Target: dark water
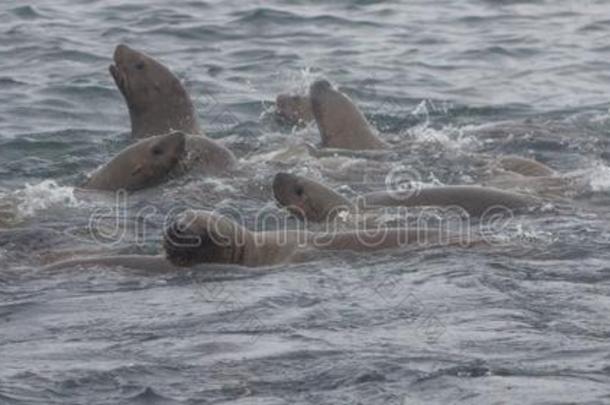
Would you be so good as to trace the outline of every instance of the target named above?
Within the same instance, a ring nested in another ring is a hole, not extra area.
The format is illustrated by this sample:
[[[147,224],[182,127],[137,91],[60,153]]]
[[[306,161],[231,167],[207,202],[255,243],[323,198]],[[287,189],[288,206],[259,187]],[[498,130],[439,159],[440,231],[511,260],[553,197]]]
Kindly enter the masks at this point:
[[[610,5],[604,1],[339,1],[335,2],[273,1],[54,1],[28,2],[3,0],[0,15],[0,403],[13,404],[509,404],[610,403],[610,170],[609,166]],[[97,253],[157,253],[164,214],[185,206],[239,211],[250,223],[260,211],[284,215],[271,201],[269,182],[277,170],[291,170],[323,179],[348,195],[383,188],[386,175],[398,166],[418,172],[423,183],[477,183],[484,177],[474,157],[512,154],[536,158],[561,172],[578,176],[582,184],[561,190],[561,204],[540,213],[514,218],[505,244],[481,249],[442,248],[370,255],[346,254],[326,255],[311,263],[256,270],[239,269],[151,272],[113,268],[42,270],[42,265],[62,258]],[[114,47],[122,41],[159,58],[183,79],[196,102],[203,126],[211,137],[222,138],[249,170],[231,179],[182,178],[119,202],[118,221],[113,196],[77,193],[73,187],[128,143],[129,122],[126,108],[107,71]],[[297,156],[273,162],[269,158],[285,147],[319,139],[316,128],[293,130],[274,121],[271,106],[277,93],[303,90],[317,76],[327,76],[356,101],[385,138],[398,146],[382,159],[363,156],[320,159]],[[87,232],[92,219],[106,228],[102,238]]]

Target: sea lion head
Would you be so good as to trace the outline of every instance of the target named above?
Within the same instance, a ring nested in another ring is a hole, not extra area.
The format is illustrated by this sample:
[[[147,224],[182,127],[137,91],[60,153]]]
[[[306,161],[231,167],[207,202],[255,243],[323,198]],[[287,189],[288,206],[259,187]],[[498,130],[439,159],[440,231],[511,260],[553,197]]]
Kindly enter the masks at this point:
[[[143,146],[141,155],[138,155],[134,161],[137,165],[130,174],[136,183],[144,184],[155,183],[164,178],[181,160],[185,153],[186,136],[183,132],[175,131],[171,133],[150,138]]]
[[[276,99],[276,111],[280,118],[291,124],[298,125],[306,124],[314,119],[310,100],[308,96],[284,94],[279,94]]]
[[[317,222],[333,219],[338,213],[352,208],[352,204],[344,197],[328,187],[313,180],[292,174],[282,172],[275,175],[273,182],[273,191],[275,199],[280,206],[285,207],[293,214],[302,219]]]
[[[320,79],[315,81],[310,85],[310,96],[313,98],[324,95],[325,93],[329,91],[333,91],[333,87],[332,85],[328,80],[324,79]]]
[[[117,86],[123,95],[128,106],[132,123],[132,132],[135,137],[143,137],[167,133],[173,130],[180,130],[190,133],[195,133],[198,129],[195,112],[191,99],[178,78],[165,66],[148,55],[121,44],[116,47],[113,58],[115,63],[109,66],[109,70]]]
[[[309,91],[312,112],[318,127],[321,137],[321,146],[326,147],[358,150],[373,149],[383,149],[388,146],[374,133],[367,120],[360,110],[349,97],[334,88],[328,80],[320,79],[311,84]]]
[[[173,169],[177,166],[185,152],[185,134],[181,132],[173,132],[169,134],[156,136],[142,140],[124,149],[109,162],[95,172],[84,186],[91,189],[106,190],[137,190],[153,186],[162,182]]]
[[[166,253],[167,260],[178,266],[190,266],[200,263],[232,264],[245,265],[245,256],[246,250],[251,238],[251,233],[246,229],[229,218],[212,212],[197,210],[187,210],[176,217],[165,230],[163,245]]]

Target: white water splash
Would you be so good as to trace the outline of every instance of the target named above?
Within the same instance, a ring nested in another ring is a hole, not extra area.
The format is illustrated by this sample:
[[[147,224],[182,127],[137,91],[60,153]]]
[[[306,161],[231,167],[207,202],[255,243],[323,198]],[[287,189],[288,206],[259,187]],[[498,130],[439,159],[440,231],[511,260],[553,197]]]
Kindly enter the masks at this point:
[[[316,148],[304,142],[299,142],[286,146],[282,148],[263,153],[253,154],[241,159],[246,163],[257,164],[271,162],[280,162],[285,163],[294,162],[298,162],[311,159],[311,154]]]
[[[74,195],[74,187],[59,186],[54,180],[46,180],[38,184],[32,185],[25,183],[25,189],[16,191],[14,194],[18,201],[17,208],[19,217],[29,217],[34,216],[36,212],[56,207],[76,207],[80,204]]]
[[[590,119],[591,122],[603,124],[609,123],[607,122],[610,121],[610,108],[608,111],[601,113],[595,113]]]
[[[412,110],[411,114],[417,117],[423,117],[423,122],[407,130],[406,134],[416,142],[427,143],[432,143],[439,144],[445,148],[450,149],[469,149],[479,146],[479,141],[474,137],[470,135],[465,135],[464,129],[456,127],[452,125],[445,126],[440,129],[436,129],[430,126],[430,110],[428,101],[424,100]],[[432,110],[436,108],[432,103],[431,106]]]
[[[298,95],[307,95],[309,92],[309,88],[316,78],[318,78],[318,74],[313,72],[310,66],[306,66],[296,71],[292,70],[288,71],[284,70],[276,72],[273,76],[272,83],[277,83],[281,85],[281,89],[273,89],[272,97],[279,92],[282,93]],[[258,87],[267,86],[267,82],[263,81]]]
[[[46,180],[40,183],[32,185],[26,183],[23,189],[18,190],[0,195],[0,224],[13,224],[35,216],[38,212],[54,208],[77,207],[82,204],[75,197],[73,187],[69,187],[59,186],[54,180]]]
[[[316,73],[312,72],[311,67],[307,66],[299,70],[298,74],[293,77],[291,81],[291,87],[299,94],[308,94],[310,85],[312,84],[317,77]]]
[[[210,177],[203,179],[203,184],[207,184],[211,187],[213,192],[222,193],[238,193],[234,186],[230,184],[223,179]]]
[[[479,146],[479,141],[474,137],[469,135],[465,135],[463,129],[451,125],[438,129],[430,127],[428,122],[424,123],[411,128],[407,131],[407,135],[411,137],[415,142],[426,143],[431,143],[438,144],[447,149],[472,149]]]
[[[530,224],[518,223],[512,231],[511,239],[529,248],[540,248],[548,246],[557,240],[557,237],[553,233],[541,230]]]
[[[589,171],[586,176],[587,177],[589,186],[591,191],[596,192],[605,192],[610,191],[610,167],[602,164],[597,164],[594,168]]]

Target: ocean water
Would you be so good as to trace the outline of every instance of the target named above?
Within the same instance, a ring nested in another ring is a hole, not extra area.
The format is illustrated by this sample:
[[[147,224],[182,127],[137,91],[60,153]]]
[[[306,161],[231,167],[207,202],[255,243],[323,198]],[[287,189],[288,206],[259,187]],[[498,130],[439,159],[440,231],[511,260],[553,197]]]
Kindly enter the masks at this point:
[[[610,99],[610,5],[604,1],[536,0],[342,1],[178,1],[142,0],[28,1],[2,0],[0,10],[0,404],[610,404]],[[257,216],[270,213],[295,224],[272,200],[270,184],[275,172],[288,170],[323,180],[349,197],[412,179],[427,184],[475,184],[490,180],[487,162],[507,153],[526,156],[546,163],[566,178],[526,187],[554,195],[546,208],[501,222],[498,241],[489,247],[416,249],[376,254],[324,254],[312,262],[259,269],[198,267],[181,272],[99,267],[46,271],[44,265],[66,258],[115,253],[158,254],[165,217],[188,206],[240,214],[250,228],[258,228]],[[182,79],[196,103],[203,128],[234,151],[245,169],[231,178],[182,177],[155,188],[124,197],[78,190],[86,176],[131,142],[128,112],[107,70],[115,45],[125,43],[160,59]],[[316,127],[292,128],[275,120],[273,102],[280,92],[304,92],[316,77],[326,77],[351,97],[393,148],[381,158],[363,153],[316,158],[300,154],[299,144],[320,140]]]

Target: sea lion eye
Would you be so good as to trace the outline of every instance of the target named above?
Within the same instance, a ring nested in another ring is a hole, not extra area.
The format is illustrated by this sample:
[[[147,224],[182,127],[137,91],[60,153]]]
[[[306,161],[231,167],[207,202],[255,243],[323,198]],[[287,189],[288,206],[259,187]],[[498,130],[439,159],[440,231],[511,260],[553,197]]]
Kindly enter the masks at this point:
[[[152,154],[156,156],[159,156],[163,154],[163,149],[160,147],[158,146],[154,146],[152,150]]]
[[[145,63],[142,61],[135,63],[135,68],[138,70],[143,70],[145,66]]]
[[[302,197],[304,193],[304,189],[303,187],[299,185],[300,186],[296,186],[295,191],[296,195],[300,197]]]

